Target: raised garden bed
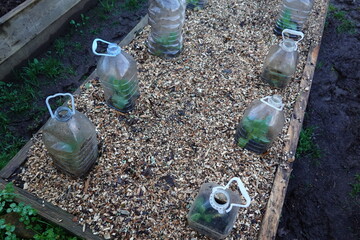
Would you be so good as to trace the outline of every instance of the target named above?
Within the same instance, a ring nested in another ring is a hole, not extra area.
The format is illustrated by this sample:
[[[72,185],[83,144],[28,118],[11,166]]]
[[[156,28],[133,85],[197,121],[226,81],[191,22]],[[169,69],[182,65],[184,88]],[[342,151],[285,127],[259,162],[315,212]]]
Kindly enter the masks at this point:
[[[202,182],[211,181],[223,184],[233,176],[239,176],[246,186],[253,201],[248,209],[240,209],[237,222],[231,236],[236,239],[271,239],[275,236],[283,201],[310,88],[325,18],[328,1],[317,1],[305,32],[305,38],[299,47],[300,59],[295,79],[284,91],[269,88],[259,78],[263,60],[271,44],[277,43],[278,39],[272,34],[278,1],[270,3],[266,1],[255,2],[210,1],[209,7],[202,11],[188,12],[185,27],[185,49],[181,56],[173,61],[165,61],[148,54],[144,44],[149,31],[148,26],[124,49],[135,57],[138,62],[141,95],[136,110],[127,116],[107,107],[98,81],[91,76],[89,82],[82,86],[80,94],[75,97],[77,109],[87,115],[97,127],[101,155],[97,164],[87,178],[75,180],[67,177],[56,171],[44,149],[41,139],[41,131],[35,136],[24,167],[20,175],[26,190],[74,215],[82,225],[107,238],[167,238],[182,239],[199,236],[186,225],[186,218],[189,208]],[[234,143],[235,128],[245,109],[253,100],[272,94],[281,94],[285,103],[286,124],[280,137],[267,154],[260,156],[239,148]],[[24,157],[25,149],[1,173],[3,177],[9,177]]]
[[[0,43],[0,80],[4,78],[6,75],[10,74],[14,67],[26,60],[36,51],[50,40],[52,35],[56,34],[66,21],[67,22],[74,15],[96,4],[96,0],[27,0],[0,18],[0,39],[3,39]]]

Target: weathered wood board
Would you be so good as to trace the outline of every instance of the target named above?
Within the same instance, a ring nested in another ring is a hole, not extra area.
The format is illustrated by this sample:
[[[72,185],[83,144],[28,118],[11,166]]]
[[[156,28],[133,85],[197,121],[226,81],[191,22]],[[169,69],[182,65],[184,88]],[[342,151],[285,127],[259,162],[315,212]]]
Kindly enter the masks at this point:
[[[64,228],[77,236],[87,239],[103,239],[98,236],[93,235],[89,228],[84,228],[79,223],[73,221],[74,216],[51,204],[43,200],[38,198],[24,190],[19,188],[15,187],[15,190],[18,195],[14,201],[23,202],[30,205],[37,210],[39,215],[48,220]],[[30,139],[24,146],[12,159],[0,172],[0,189],[3,189],[7,183],[4,179],[8,178],[19,168],[22,163],[26,160],[28,151],[32,145],[32,141]],[[120,46],[124,46],[130,43],[133,38],[147,25],[148,20],[148,16],[146,14],[139,22],[127,35],[119,44]],[[88,78],[85,83],[89,80],[95,78],[95,70]],[[75,93],[79,93],[80,87]]]
[[[12,71],[14,67],[30,57],[37,49],[48,42],[52,37],[52,35],[56,34],[63,25],[68,22],[72,16],[96,4],[96,0],[28,0],[17,7],[0,18],[0,81]]]
[[[303,120],[308,98],[310,92],[311,84],[315,68],[317,58],[320,46],[320,44],[315,46],[311,46],[301,82],[301,88],[305,90],[300,94],[295,104],[288,132],[289,138],[286,143],[284,150],[288,157],[286,163],[278,166],[266,211],[262,221],[262,225],[260,231],[258,239],[273,239],[275,238],[281,211],[285,196],[288,183],[292,168],[292,162],[294,161],[297,144]],[[0,177],[7,178],[20,166],[22,162],[26,160],[26,155],[27,149],[32,145],[29,142],[9,164],[9,165],[0,172]],[[147,19],[143,19],[126,38],[119,45],[126,45],[146,23]],[[324,3],[328,4],[329,0],[325,0]],[[325,17],[322,25],[324,27]],[[93,78],[93,74],[89,78]]]
[[[40,199],[31,194],[24,190],[16,187],[14,187],[16,196],[15,199],[16,202],[22,202],[33,207],[33,208],[37,210],[38,214],[49,221],[62,227],[72,233],[83,238],[88,239],[94,239],[92,240],[103,239],[98,236],[93,235],[90,229],[84,228],[79,224],[76,223],[76,221],[73,221],[73,216],[59,208]],[[7,182],[0,178],[0,189],[4,189],[7,183]]]

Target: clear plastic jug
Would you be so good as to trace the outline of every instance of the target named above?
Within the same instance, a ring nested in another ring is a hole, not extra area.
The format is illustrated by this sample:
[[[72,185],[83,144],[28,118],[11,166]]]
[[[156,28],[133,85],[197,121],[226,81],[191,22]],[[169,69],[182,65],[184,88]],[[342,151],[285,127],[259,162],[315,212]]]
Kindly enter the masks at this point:
[[[160,57],[166,59],[177,57],[181,53],[183,46],[183,42],[182,29],[184,24],[185,18],[186,0],[149,0],[149,6],[148,10],[149,20],[149,24],[151,27],[151,31],[148,37],[147,43],[148,51],[152,54]]]
[[[48,96],[46,99],[46,104],[50,113],[51,118],[45,125],[43,129],[43,142],[56,167],[60,170],[74,177],[80,177],[88,172],[97,160],[98,152],[98,143],[97,141],[95,127],[85,115],[75,110],[74,99],[70,93],[59,93],[52,96]],[[63,106],[59,107],[53,112],[49,103],[49,100],[59,96],[68,96],[71,98],[72,108]]]
[[[304,36],[302,32],[285,29],[283,32],[283,38],[282,42],[278,45],[273,45],[270,49],[268,54],[265,59],[261,75],[261,79],[266,83],[273,87],[278,88],[284,88],[287,86],[295,72],[298,61],[298,55],[297,48],[298,42],[302,40]],[[288,37],[290,34],[299,37],[296,41]]]
[[[312,9],[314,2],[313,0],[283,0],[283,1],[279,16],[276,23],[274,30],[275,34],[280,35],[284,29],[289,29],[297,31],[302,31],[304,25]]]
[[[265,153],[271,145],[273,141],[277,138],[281,131],[284,125],[285,119],[283,111],[284,104],[282,102],[281,96],[277,95],[269,96],[260,99],[255,101],[246,109],[243,117],[237,128],[235,139],[237,145],[259,154]]]
[[[190,227],[203,234],[215,239],[222,239],[229,235],[235,223],[237,216],[240,207],[247,208],[250,204],[251,200],[240,178],[234,177],[228,183],[225,187],[219,185],[215,183],[204,183],[201,187],[190,209],[187,219]],[[236,182],[240,191],[246,202],[245,204],[240,204],[241,199],[238,191],[232,191],[229,187],[232,182]]]
[[[104,91],[105,102],[111,107],[121,112],[126,113],[134,109],[136,101],[139,96],[136,61],[131,56],[122,50],[116,43],[111,43],[98,38],[93,41],[92,49],[94,54],[101,56],[97,66],[97,73]],[[107,53],[100,53],[96,52],[98,42],[102,42],[108,44]]]

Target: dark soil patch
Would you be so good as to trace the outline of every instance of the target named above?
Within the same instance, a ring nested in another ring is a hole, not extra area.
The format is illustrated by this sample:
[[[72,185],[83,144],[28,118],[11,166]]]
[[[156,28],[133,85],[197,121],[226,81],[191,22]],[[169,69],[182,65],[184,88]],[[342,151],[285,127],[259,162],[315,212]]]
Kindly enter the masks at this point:
[[[45,123],[49,116],[45,103],[45,97],[60,92],[74,92],[95,69],[99,57],[94,55],[91,49],[92,43],[95,38],[101,38],[110,42],[120,42],[131,30],[147,12],[147,2],[143,0],[105,0],[99,2],[94,8],[70,20],[64,34],[54,39],[49,48],[45,49],[33,59],[29,59],[27,66],[16,69],[13,75],[0,82],[0,102],[1,106],[0,113],[0,135],[6,136],[0,140],[0,147],[4,150],[0,155],[0,168],[4,165],[5,159],[9,160],[30,137]],[[104,51],[101,47],[98,51]]]
[[[359,5],[354,1],[332,0],[323,38],[304,123],[304,128],[314,127],[314,147],[318,146],[322,155],[318,159],[312,154],[302,155],[295,161],[292,176],[288,188],[278,232],[277,239],[308,239],[327,240],[331,239],[344,240],[360,239],[360,179],[356,180],[356,176],[360,177],[360,150],[359,146],[360,138],[360,50],[360,22]]]
[[[0,17],[1,17],[16,7],[22,3],[26,1],[27,0],[0,0]]]

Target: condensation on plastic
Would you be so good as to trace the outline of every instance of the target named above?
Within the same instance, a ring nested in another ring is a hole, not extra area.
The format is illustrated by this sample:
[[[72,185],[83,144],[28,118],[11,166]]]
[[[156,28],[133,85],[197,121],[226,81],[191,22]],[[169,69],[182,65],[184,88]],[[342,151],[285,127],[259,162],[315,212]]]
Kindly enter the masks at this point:
[[[239,178],[232,178],[226,186],[224,187],[215,183],[204,183],[201,187],[190,209],[187,219],[190,227],[203,234],[216,239],[222,239],[229,235],[235,223],[239,209],[239,207],[248,207],[251,200],[243,184]],[[233,180],[237,182],[239,190],[244,197],[246,202],[245,204],[240,204],[240,195],[238,191],[232,191],[229,186]],[[220,193],[225,197],[224,202],[217,202],[215,195]]]
[[[266,97],[260,100],[256,100],[246,109],[242,119],[238,125],[235,137],[236,144],[241,147],[243,147],[258,154],[265,153],[269,148],[273,142],[279,135],[285,123],[285,119],[283,109],[283,105],[280,97],[280,105],[279,102],[279,95],[275,95],[270,97]],[[277,105],[271,102],[276,102]],[[266,101],[267,103],[263,102]]]
[[[275,25],[274,31],[277,35],[281,35],[282,31],[285,29],[290,29],[298,31],[302,31],[304,25],[312,9],[315,0],[283,0],[281,7],[280,13]]]
[[[270,48],[269,52],[264,61],[263,67],[261,75],[261,79],[272,87],[279,88],[284,88],[287,86],[295,72],[298,61],[297,43],[304,37],[303,33],[297,31],[285,29],[282,34],[283,34],[283,38],[282,42],[278,45],[274,45]],[[289,34],[297,37],[296,41],[290,38],[289,39]]]
[[[136,62],[133,57],[120,49],[120,47],[115,44],[104,41],[100,39],[96,39],[93,41],[102,41],[108,44],[107,54],[97,53],[94,49],[96,49],[97,45],[93,43],[93,52],[98,55],[102,55],[97,66],[97,73],[104,91],[105,102],[111,107],[121,112],[127,113],[135,108],[136,101],[139,96],[137,69]]]
[[[74,177],[80,177],[86,174],[96,162],[98,154],[98,145],[95,128],[88,118],[83,114],[74,109],[71,110],[66,107],[59,107],[45,125],[43,129],[43,142],[56,167],[67,174]],[[57,94],[49,98],[56,96],[63,95],[66,94]],[[69,116],[70,111],[75,113]],[[49,97],[47,100],[47,106],[48,104]]]
[[[148,51],[152,54],[160,57],[166,59],[177,57],[181,53],[183,46],[183,42],[182,29],[184,24],[185,18],[185,12],[186,4],[185,0],[149,0],[149,6],[148,10],[149,20],[149,24],[151,27],[151,31],[148,37],[147,42]]]

